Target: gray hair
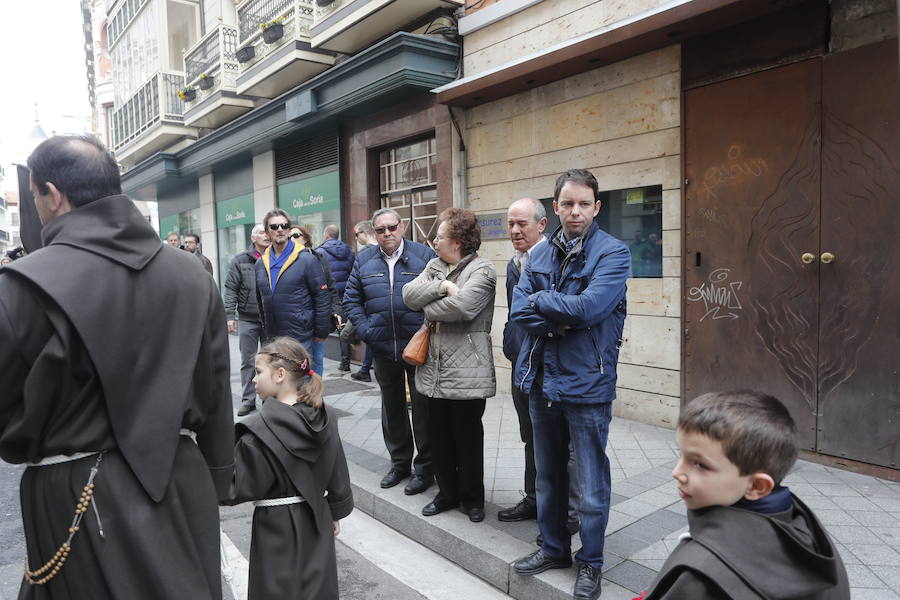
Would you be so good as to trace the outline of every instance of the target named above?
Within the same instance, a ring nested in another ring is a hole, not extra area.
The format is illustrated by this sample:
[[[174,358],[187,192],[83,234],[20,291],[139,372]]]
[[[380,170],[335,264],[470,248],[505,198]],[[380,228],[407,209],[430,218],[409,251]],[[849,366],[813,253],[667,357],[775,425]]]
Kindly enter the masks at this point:
[[[368,220],[364,220],[357,223],[354,228],[355,231],[364,233],[371,236],[374,232],[372,221]]]
[[[371,221],[372,221],[373,225],[377,218],[385,214],[389,214],[395,216],[401,223],[403,220],[399,213],[395,209],[385,207],[377,210],[373,213]]]
[[[253,236],[257,236],[265,232],[265,228],[260,224],[256,224],[251,231],[251,235]]]
[[[542,202],[536,199],[530,198],[523,198],[523,200],[529,200],[531,204],[533,209],[533,217],[536,224],[546,217],[546,210]]]
[[[326,238],[338,239],[339,235],[339,228],[334,224],[330,224],[324,228],[323,232],[323,236]]]
[[[166,239],[167,238],[173,235],[177,236],[179,239],[179,241],[181,237],[178,231],[171,231],[166,235]]]

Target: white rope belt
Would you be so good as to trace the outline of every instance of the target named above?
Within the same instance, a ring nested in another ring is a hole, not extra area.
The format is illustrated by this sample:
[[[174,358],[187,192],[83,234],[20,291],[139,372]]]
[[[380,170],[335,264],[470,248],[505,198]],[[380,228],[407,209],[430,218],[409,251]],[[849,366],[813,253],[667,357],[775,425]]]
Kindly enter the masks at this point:
[[[49,466],[82,459],[83,458],[99,454],[99,450],[92,452],[80,452],[69,455],[55,455],[33,462],[28,461],[27,466]],[[181,428],[178,435],[189,437],[196,443],[196,432],[186,428]]]
[[[252,502],[255,507],[270,507],[290,505],[302,503],[306,501],[303,497],[297,496],[268,499],[265,499]]]

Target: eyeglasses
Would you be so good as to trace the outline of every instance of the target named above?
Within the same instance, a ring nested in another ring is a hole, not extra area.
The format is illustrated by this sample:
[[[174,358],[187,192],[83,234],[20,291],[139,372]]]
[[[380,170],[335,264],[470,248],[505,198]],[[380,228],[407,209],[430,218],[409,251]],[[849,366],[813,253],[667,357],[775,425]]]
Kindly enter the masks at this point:
[[[286,230],[290,229],[291,225],[287,223],[283,223],[277,224],[278,223],[274,224],[270,224],[269,223],[268,228],[273,231],[277,231],[279,229]]]
[[[301,235],[303,234],[297,233],[296,233],[291,236],[294,239],[298,239],[304,236]],[[305,240],[305,237],[304,238]]]
[[[387,231],[393,232],[397,230],[400,225],[399,221],[398,223],[392,225],[379,227],[375,227],[374,230],[377,234],[382,235]]]

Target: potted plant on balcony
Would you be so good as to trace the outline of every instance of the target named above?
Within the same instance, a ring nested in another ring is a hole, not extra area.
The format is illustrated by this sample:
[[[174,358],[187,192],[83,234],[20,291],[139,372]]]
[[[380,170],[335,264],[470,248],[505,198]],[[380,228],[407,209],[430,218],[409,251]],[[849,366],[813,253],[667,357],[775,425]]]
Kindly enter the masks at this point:
[[[197,92],[195,86],[189,85],[184,88],[178,91],[178,97],[185,102],[190,102],[196,99],[196,94]]]
[[[262,37],[266,43],[271,44],[283,37],[284,33],[284,20],[282,17],[278,17],[273,20],[259,24],[262,32]]]
[[[208,90],[214,86],[214,76],[209,76],[204,73],[199,74],[198,87],[202,90]]]
[[[249,61],[254,58],[255,54],[255,46],[249,45],[241,48],[236,51],[236,58],[239,63],[245,63]]]

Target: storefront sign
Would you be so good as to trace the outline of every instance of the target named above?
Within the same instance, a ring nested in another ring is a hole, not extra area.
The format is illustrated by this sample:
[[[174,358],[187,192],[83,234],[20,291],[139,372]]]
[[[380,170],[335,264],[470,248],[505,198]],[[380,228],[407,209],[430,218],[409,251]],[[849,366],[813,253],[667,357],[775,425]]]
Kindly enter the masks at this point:
[[[245,195],[221,201],[216,203],[217,225],[219,229],[254,223],[254,207],[252,194]]]
[[[278,184],[278,206],[283,209],[293,218],[326,211],[339,210],[340,206],[340,189],[339,174],[336,170],[330,172],[283,184]]]
[[[481,231],[481,237],[482,241],[489,240],[508,239],[507,222],[507,212],[499,212],[478,215],[477,214]]]

